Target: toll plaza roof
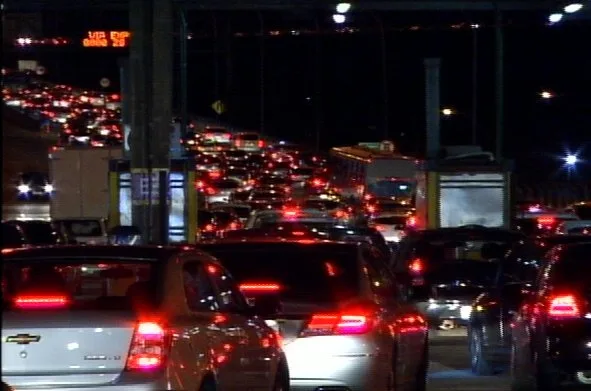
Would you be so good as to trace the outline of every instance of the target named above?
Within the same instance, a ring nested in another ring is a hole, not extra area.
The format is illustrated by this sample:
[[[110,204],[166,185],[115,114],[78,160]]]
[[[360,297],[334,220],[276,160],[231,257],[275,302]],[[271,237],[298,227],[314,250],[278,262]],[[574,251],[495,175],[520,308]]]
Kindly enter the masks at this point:
[[[563,2],[559,0],[406,0],[358,0],[351,2],[354,10],[367,11],[490,11],[499,10],[506,11],[549,10],[561,6]],[[339,1],[316,0],[171,0],[176,4],[188,10],[289,10],[307,9],[332,10]],[[129,0],[4,0],[3,12],[37,12],[47,10],[70,10],[94,8],[105,9],[126,9],[129,5]]]

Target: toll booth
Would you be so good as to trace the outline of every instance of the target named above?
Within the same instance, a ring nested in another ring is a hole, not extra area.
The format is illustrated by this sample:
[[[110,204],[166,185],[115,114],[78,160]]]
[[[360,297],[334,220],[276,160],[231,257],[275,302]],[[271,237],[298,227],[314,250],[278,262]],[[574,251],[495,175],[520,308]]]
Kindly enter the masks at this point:
[[[193,243],[196,237],[197,223],[197,192],[195,186],[195,167],[186,159],[170,159],[170,170],[168,174],[169,186],[169,242],[184,242]],[[110,194],[109,211],[109,227],[121,225],[132,225],[132,177],[130,167],[130,161],[126,159],[110,160],[109,169],[109,190]]]
[[[513,164],[510,160],[501,162],[464,159],[425,160],[419,168],[417,176],[416,207],[416,226],[420,229],[430,229],[476,225],[488,227],[510,228],[513,211],[512,206],[512,190],[511,175]]]

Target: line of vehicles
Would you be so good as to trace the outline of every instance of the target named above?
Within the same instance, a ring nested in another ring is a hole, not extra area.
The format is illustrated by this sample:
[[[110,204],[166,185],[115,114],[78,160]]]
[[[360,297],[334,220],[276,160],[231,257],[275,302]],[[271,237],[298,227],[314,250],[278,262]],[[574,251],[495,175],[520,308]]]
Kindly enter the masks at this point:
[[[222,129],[197,131],[183,139],[188,161],[194,166],[199,218],[195,237],[164,246],[141,245],[141,232],[122,226],[110,227],[105,215],[70,215],[81,208],[75,199],[65,204],[58,191],[66,191],[67,173],[52,173],[52,208],[61,208],[60,217],[49,221],[3,221],[3,269],[2,382],[16,390],[142,390],[187,389],[196,390],[425,391],[429,359],[429,329],[467,328],[472,371],[483,376],[506,370],[511,373],[513,390],[558,390],[565,387],[591,388],[591,309],[589,261],[591,238],[587,233],[590,202],[577,204],[562,212],[532,204],[505,223],[506,205],[494,201],[504,198],[502,177],[492,175],[493,163],[481,163],[486,175],[459,165],[426,171],[421,184],[420,162],[399,155],[386,143],[333,149],[328,157],[298,146],[259,138],[233,144]],[[476,209],[468,199],[474,194],[487,201],[485,209]],[[455,219],[463,211],[444,209],[451,203],[470,211]],[[78,202],[101,204],[100,196]]]

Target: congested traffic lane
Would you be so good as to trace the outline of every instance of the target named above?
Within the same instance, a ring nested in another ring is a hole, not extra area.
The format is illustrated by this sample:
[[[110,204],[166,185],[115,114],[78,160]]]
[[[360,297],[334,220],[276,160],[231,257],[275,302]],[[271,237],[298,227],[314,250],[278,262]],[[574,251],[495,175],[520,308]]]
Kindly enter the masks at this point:
[[[509,390],[509,379],[507,374],[501,374],[494,376],[478,376],[473,374],[470,369],[470,357],[468,351],[466,336],[461,336],[462,332],[450,331],[452,332],[434,332],[436,335],[431,338],[430,345],[430,365],[427,391],[447,391],[451,390],[460,391],[504,391]]]

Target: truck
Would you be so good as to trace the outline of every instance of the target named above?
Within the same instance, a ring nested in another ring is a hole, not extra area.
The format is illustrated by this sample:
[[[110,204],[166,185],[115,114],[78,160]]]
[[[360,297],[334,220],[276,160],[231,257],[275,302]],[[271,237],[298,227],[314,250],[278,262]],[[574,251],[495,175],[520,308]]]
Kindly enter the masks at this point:
[[[50,216],[64,234],[80,243],[98,244],[107,242],[107,217],[109,213],[110,196],[109,185],[109,161],[122,158],[122,147],[105,148],[61,147],[52,147],[49,153],[49,162],[50,178],[53,190],[50,199]]]

